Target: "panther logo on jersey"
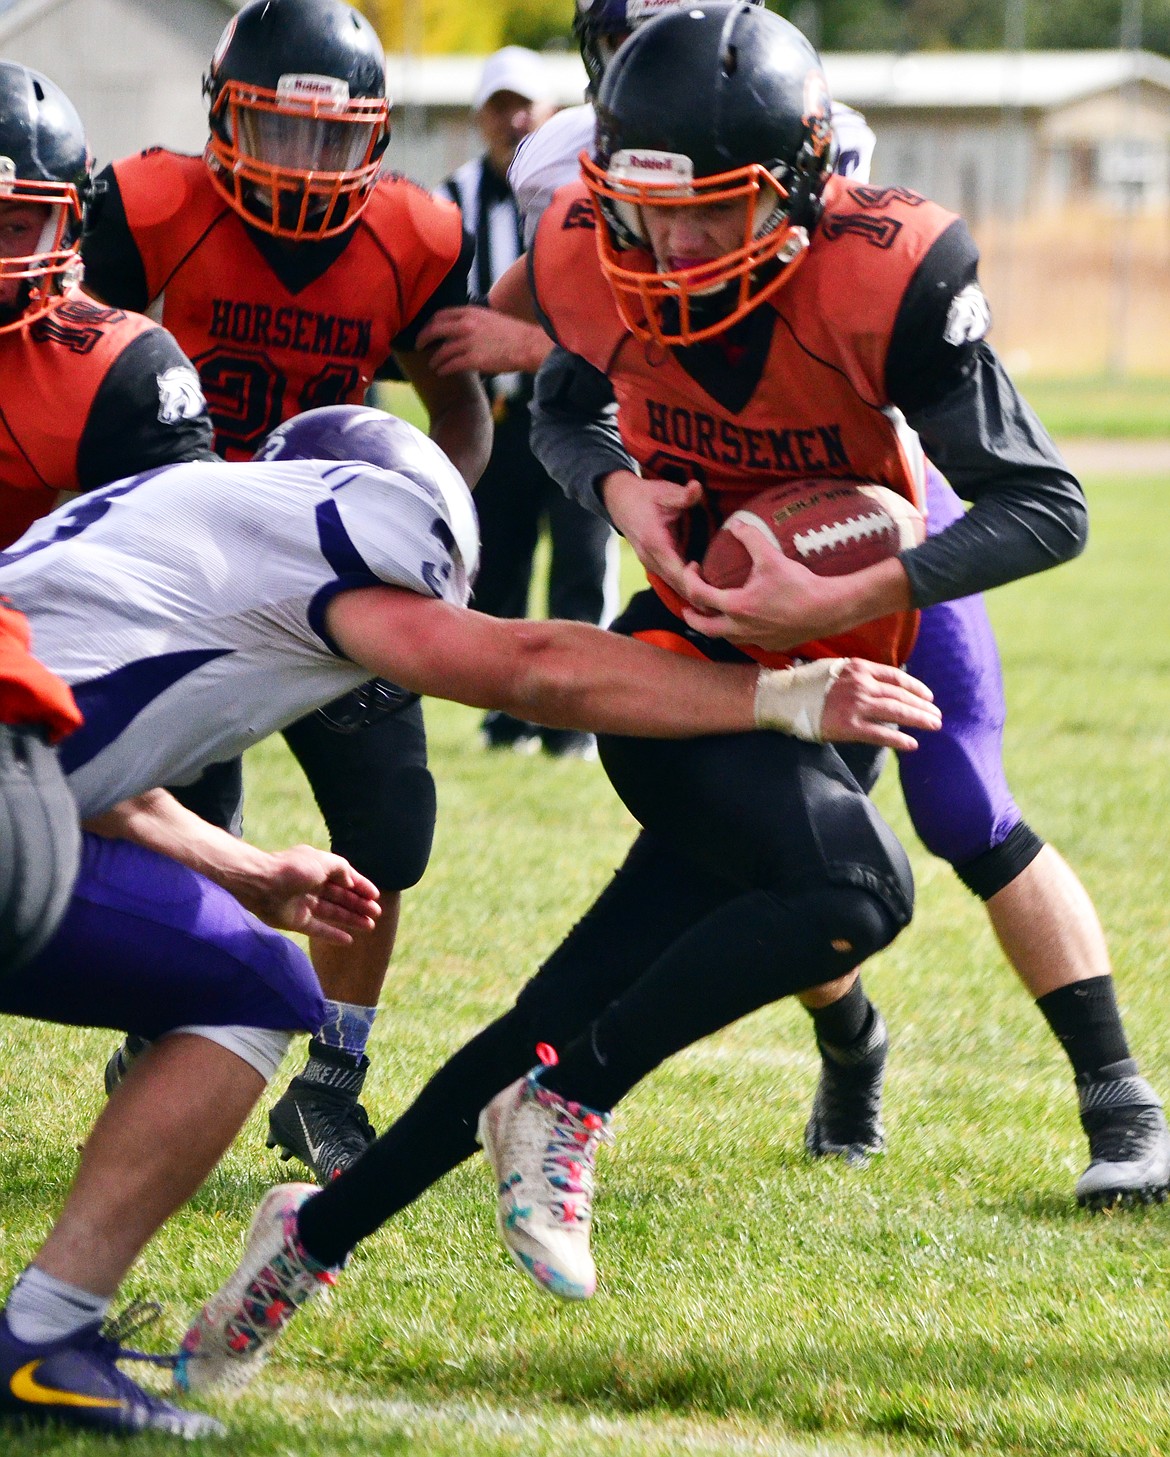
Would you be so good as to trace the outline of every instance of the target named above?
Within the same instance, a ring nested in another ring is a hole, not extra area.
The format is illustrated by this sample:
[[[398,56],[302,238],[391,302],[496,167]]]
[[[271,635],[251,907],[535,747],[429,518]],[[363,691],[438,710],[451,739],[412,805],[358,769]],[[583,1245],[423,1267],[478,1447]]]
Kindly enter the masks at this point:
[[[197,418],[206,412],[206,401],[196,371],[189,366],[174,366],[157,377],[159,400],[158,420],[163,424],[174,425],[184,420]]]

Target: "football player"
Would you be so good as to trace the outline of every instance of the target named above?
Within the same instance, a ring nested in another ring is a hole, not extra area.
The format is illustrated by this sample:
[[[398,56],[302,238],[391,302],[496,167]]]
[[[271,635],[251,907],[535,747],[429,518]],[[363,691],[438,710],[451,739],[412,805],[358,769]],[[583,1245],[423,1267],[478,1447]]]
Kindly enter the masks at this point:
[[[943,729],[923,746],[923,753],[899,760],[903,790],[912,821],[926,847],[952,864],[963,883],[982,899],[1002,948],[1071,1060],[1091,1161],[1076,1184],[1077,1201],[1098,1208],[1123,1200],[1162,1198],[1170,1181],[1170,1138],[1156,1093],[1137,1074],[1118,1011],[1106,944],[1093,905],[1071,868],[1024,820],[1009,787],[1003,763],[1004,699],[998,649],[981,595],[976,593],[926,605],[909,668],[930,685],[943,711]],[[882,1147],[881,1094],[888,1039],[883,1021],[853,977],[826,1004],[820,991],[802,998],[813,1017],[823,1067],[805,1137],[809,1152],[859,1158]],[[542,213],[552,192],[577,172],[579,152],[594,150],[587,117],[573,124],[564,112],[523,145],[510,175],[517,194]],[[622,38],[637,26],[623,0],[593,0],[578,10],[577,29],[585,62],[595,86]],[[867,183],[874,138],[858,114],[831,104],[838,172]],[[962,504],[941,473],[927,462],[926,485],[929,531],[936,535],[960,517]],[[949,328],[984,328],[987,304],[977,289],[963,293]],[[752,641],[757,624],[742,622],[726,627],[732,641]],[[558,125],[574,148],[572,160],[556,147]],[[600,510],[595,491],[586,498]]]
[[[90,159],[82,123],[65,94],[48,78],[15,62],[0,61],[0,392],[0,547],[8,545],[57,502],[59,492],[84,490],[152,466],[211,456],[211,428],[195,371],[167,331],[143,317],[100,305],[79,290],[79,245],[84,209],[91,193]]]
[[[149,1028],[157,1043],[104,1110],[84,1149],[79,1173],[54,1231],[17,1283],[0,1315],[0,1417],[53,1421],[119,1434],[151,1429],[192,1438],[220,1428],[147,1392],[120,1370],[122,1333],[103,1325],[113,1294],[136,1255],[162,1222],[193,1193],[236,1134],[288,1042],[284,1028],[313,1029],[325,1010],[312,968],[301,950],[242,909],[243,901],[272,925],[346,939],[353,928],[367,928],[378,911],[372,888],[337,857],[305,846],[269,856],[202,822],[163,793],[113,808],[98,827],[115,841],[78,833],[77,808],[52,746],[82,722],[70,689],[28,653],[28,626],[19,614],[0,603],[0,1012],[65,1023]],[[179,864],[141,846],[162,843]],[[252,1028],[224,1026],[247,1016]]]
[[[390,132],[382,48],[371,25],[342,0],[252,0],[228,23],[203,82],[209,105],[210,137],[201,159],[155,147],[103,170],[83,243],[88,288],[107,302],[158,313],[194,361],[209,401],[218,452],[229,460],[247,460],[277,424],[309,408],[361,400],[378,372],[397,361],[430,412],[430,433],[473,485],[487,460],[491,427],[486,398],[472,373],[438,376],[418,342],[419,331],[437,307],[466,302],[467,262],[459,212],[403,178],[379,173]],[[384,685],[367,685],[343,701],[286,728],[286,737],[309,781],[336,849],[380,887],[384,912],[375,930],[348,947],[312,946],[312,957],[330,1001],[330,1014],[303,1070],[271,1112],[269,1141],[328,1179],[360,1153],[373,1133],[359,1097],[369,1063],[364,1052],[396,935],[401,891],[420,879],[430,854],[435,808],[420,705]],[[224,824],[224,808],[195,792],[184,801]]]
[[[742,655],[691,608],[702,532],[758,491],[761,470],[797,481],[813,473],[875,481],[913,498],[924,464],[914,433],[976,504],[927,543],[861,572],[822,580],[790,563],[783,569],[796,603],[768,648],[748,640],[743,657],[815,667],[855,633],[878,650],[881,620],[1055,565],[1082,550],[1087,520],[1081,489],[983,341],[974,248],[960,219],[915,194],[855,187],[832,175],[828,92],[814,48],[786,21],[745,3],[674,8],[635,32],[609,67],[598,98],[598,159],[586,166],[589,191],[561,192],[541,221],[532,258],[536,298],[559,344],[538,390],[535,441],[552,473],[588,501],[598,497],[650,570],[654,589],[635,598],[612,630],[720,661]],[[620,872],[503,1017],[463,1047],[355,1167],[316,1195],[289,1185],[262,1201],[243,1261],[189,1327],[177,1375],[190,1387],[245,1380],[324,1270],[337,1270],[355,1244],[470,1153],[477,1131],[496,1176],[499,1234],[516,1264],[543,1288],[565,1298],[588,1298],[596,1278],[589,1240],[597,1144],[612,1137],[610,1108],[668,1055],[774,998],[847,976],[908,914],[906,869],[863,793],[877,769],[867,750],[837,755],[786,739],[717,737],[676,744],[604,735],[601,761],[643,829]],[[1156,1108],[1149,1087],[1126,1065],[1113,1069],[1113,1089]],[[606,434],[615,396],[622,434]],[[706,590],[713,609],[736,599]]]
[[[855,1163],[882,1148],[881,1097],[888,1043],[885,1021],[864,995],[858,975],[841,983],[800,993],[799,999],[813,1017],[823,1068],[805,1141],[813,1155],[840,1154]],[[428,324],[420,339],[434,348],[433,364],[439,370],[474,368],[480,370],[539,369],[553,345],[533,315],[524,259],[492,290],[492,312],[474,307],[441,310]],[[525,224],[525,237],[530,244],[540,218],[558,189],[578,182],[581,152],[592,153],[596,121],[592,101],[562,111],[523,140],[507,176]],[[589,78],[589,95],[594,95],[608,64],[624,40],[647,21],[684,0],[579,0],[573,27]],[[867,178],[875,138],[861,114],[834,101],[831,110],[837,172]],[[943,485],[934,472],[933,489]]]

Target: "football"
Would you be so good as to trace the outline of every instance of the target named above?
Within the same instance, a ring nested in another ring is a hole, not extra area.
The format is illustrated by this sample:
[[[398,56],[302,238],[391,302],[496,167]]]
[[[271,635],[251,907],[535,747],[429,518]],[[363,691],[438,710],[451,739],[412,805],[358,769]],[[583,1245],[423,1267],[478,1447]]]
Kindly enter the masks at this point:
[[[868,567],[924,540],[926,532],[925,519],[912,503],[888,487],[849,480],[825,479],[788,482],[767,488],[730,516],[769,534],[787,556],[823,576],[843,575]],[[723,526],[712,538],[701,564],[702,575],[711,585],[723,588],[742,586],[749,574],[751,561],[748,550]]]

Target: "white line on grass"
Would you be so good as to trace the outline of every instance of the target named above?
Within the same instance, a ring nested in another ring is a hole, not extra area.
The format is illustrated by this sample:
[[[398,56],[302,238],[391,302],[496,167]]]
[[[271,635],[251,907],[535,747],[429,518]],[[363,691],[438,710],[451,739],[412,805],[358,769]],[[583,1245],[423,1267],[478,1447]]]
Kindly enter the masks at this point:
[[[266,1388],[265,1395],[285,1418],[298,1409],[321,1416],[332,1413],[353,1421],[400,1429],[408,1437],[421,1437],[425,1426],[466,1432],[469,1426],[483,1437],[519,1437],[542,1440],[542,1450],[558,1450],[552,1443],[571,1440],[578,1445],[582,1438],[597,1438],[601,1442],[645,1442],[650,1449],[702,1454],[745,1454],[749,1457],[887,1457],[906,1448],[858,1443],[851,1440],[801,1440],[745,1431],[741,1426],[664,1415],[651,1420],[579,1412],[550,1414],[455,1400],[438,1405],[401,1398],[366,1398],[333,1391],[321,1394],[319,1407],[302,1385]]]

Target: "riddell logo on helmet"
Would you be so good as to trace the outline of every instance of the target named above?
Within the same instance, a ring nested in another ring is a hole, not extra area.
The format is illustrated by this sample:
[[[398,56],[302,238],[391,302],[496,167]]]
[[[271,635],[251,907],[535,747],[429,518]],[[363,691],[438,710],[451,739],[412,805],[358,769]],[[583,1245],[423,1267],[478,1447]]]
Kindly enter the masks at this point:
[[[693,180],[693,162],[686,154],[649,150],[620,150],[613,155],[607,173],[610,183],[619,186],[623,184],[657,187],[669,186],[673,189],[689,190]]]
[[[645,20],[664,10],[672,9],[680,4],[682,0],[627,0],[626,9],[626,18],[631,27],[635,27]]]
[[[276,90],[278,97],[286,99],[300,99],[312,101],[323,101],[334,107],[344,106],[350,99],[349,85],[344,79],[313,74],[284,74],[279,78]]]

